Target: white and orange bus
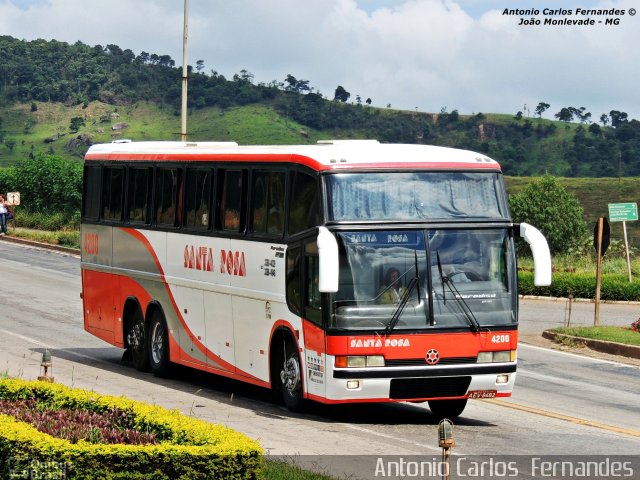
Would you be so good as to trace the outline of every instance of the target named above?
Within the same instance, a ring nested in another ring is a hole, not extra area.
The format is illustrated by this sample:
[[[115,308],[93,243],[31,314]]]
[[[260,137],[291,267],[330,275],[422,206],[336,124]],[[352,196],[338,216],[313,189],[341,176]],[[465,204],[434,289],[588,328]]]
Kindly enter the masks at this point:
[[[550,284],[551,268],[548,245],[539,231],[527,224],[513,225],[499,164],[479,153],[439,147],[383,144],[374,141],[324,141],[312,146],[239,146],[235,143],[121,142],[91,146],[86,155],[82,215],[82,292],[85,330],[109,343],[129,351],[135,368],[166,376],[172,364],[181,364],[275,390],[291,410],[300,409],[308,398],[321,403],[427,401],[435,415],[453,417],[462,413],[468,398],[510,396],[515,382],[518,316],[517,275],[514,239],[523,235],[534,253],[537,284]]]

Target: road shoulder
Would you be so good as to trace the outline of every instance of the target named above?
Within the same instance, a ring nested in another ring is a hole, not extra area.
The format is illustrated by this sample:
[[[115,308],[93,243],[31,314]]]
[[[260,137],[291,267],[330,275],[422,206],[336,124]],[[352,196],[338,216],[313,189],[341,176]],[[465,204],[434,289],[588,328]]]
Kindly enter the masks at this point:
[[[640,366],[640,359],[605,353],[596,351],[584,346],[569,345],[555,342],[549,339],[545,338],[540,334],[519,334],[519,340],[521,343],[559,351],[571,353],[599,359],[636,366]]]

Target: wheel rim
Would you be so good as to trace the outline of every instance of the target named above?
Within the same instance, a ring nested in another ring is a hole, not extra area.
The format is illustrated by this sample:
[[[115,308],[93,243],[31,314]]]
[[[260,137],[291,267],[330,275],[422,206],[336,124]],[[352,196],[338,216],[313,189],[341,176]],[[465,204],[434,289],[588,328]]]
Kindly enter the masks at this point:
[[[164,353],[164,329],[160,323],[156,323],[153,328],[151,346],[151,352],[153,360],[156,364],[160,363],[163,357]]]
[[[144,346],[144,325],[140,322],[136,322],[132,328],[131,333],[129,338],[129,342],[132,348],[136,351],[142,351]]]
[[[299,389],[300,385],[300,367],[298,362],[295,357],[291,357],[284,363],[284,369],[281,373],[281,379],[285,390],[289,395],[294,396]]]

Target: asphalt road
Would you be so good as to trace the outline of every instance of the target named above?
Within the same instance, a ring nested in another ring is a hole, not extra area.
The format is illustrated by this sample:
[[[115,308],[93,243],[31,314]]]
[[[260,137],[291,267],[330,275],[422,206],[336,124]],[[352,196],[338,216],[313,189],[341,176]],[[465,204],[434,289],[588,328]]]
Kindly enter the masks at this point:
[[[180,367],[172,379],[161,380],[135,371],[130,365],[120,362],[122,352],[83,331],[80,299],[79,259],[73,256],[0,242],[0,372],[32,379],[38,375],[42,348],[52,348],[54,360],[53,374],[58,382],[109,394],[122,395],[180,410],[187,414],[226,425],[259,440],[267,454],[284,456],[313,469],[352,478],[375,478],[380,476],[381,461],[394,463],[401,459],[438,459],[441,451],[437,441],[437,422],[424,404],[394,404],[326,407],[315,405],[304,415],[292,414],[279,405],[268,400],[268,391]],[[616,455],[640,477],[640,367],[584,357],[521,343],[516,390],[512,398],[503,400],[470,401],[463,415],[456,421],[454,454],[460,459],[482,454],[490,457],[478,457],[483,463],[495,458],[508,466],[507,459],[530,464],[532,456],[550,455],[550,459],[566,458],[570,455]],[[531,336],[549,326],[562,324],[565,318],[563,302],[523,300],[521,304],[521,331]],[[638,317],[638,305],[603,305],[602,315],[603,323],[629,324]],[[395,470],[395,477],[411,478],[414,474]],[[590,304],[584,304],[583,320],[587,323]],[[527,478],[526,469],[518,469],[518,478]]]

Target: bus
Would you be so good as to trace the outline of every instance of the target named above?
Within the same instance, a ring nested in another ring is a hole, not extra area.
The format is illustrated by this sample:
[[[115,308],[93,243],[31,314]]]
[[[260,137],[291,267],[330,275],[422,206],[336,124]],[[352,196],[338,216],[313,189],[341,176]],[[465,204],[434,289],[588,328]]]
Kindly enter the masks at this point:
[[[460,416],[469,398],[510,397],[516,376],[518,331],[516,238],[528,241],[534,257],[536,285],[551,283],[551,261],[545,237],[532,225],[512,223],[500,165],[484,155],[456,149],[421,145],[382,144],[374,140],[347,140],[295,146],[240,146],[233,142],[118,142],[91,146],[85,156],[81,236],[81,264],[84,329],[126,352],[135,368],[162,377],[170,375],[172,365],[179,364],[271,389],[291,411],[301,410],[310,400],[326,404],[361,402],[426,402],[435,416]]]

